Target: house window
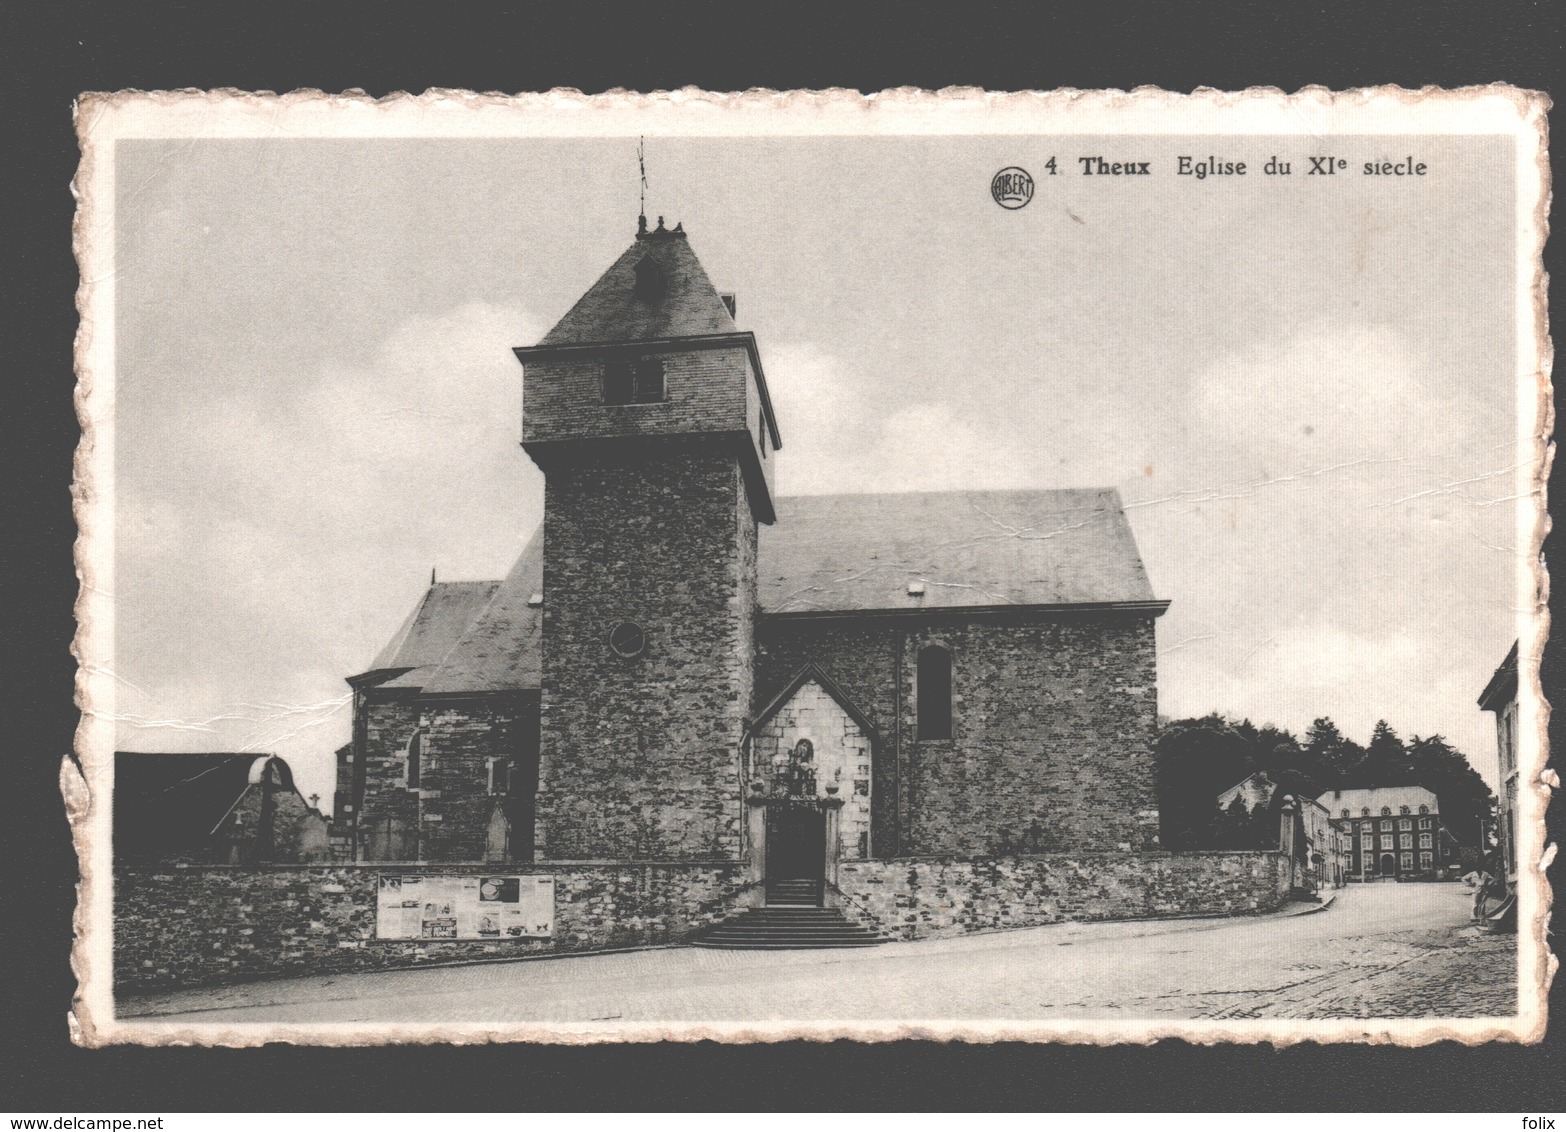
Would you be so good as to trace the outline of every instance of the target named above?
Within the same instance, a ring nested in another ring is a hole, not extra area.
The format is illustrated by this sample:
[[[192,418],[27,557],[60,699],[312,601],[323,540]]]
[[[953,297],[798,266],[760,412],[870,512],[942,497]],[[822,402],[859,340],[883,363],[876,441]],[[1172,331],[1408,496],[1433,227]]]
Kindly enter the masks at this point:
[[[1432,828],[1432,820],[1427,817],[1419,819],[1419,828],[1422,830],[1427,830]]]
[[[1408,815],[1411,811],[1409,806],[1405,805],[1400,807],[1400,814],[1404,815]]]
[[[1421,833],[1419,836],[1420,849],[1429,849],[1433,847],[1432,835],[1428,833]]]
[[[1391,850],[1393,847],[1393,837],[1389,834],[1380,836],[1380,846],[1382,850]]]
[[[1429,809],[1428,805],[1422,805],[1418,807],[1418,811],[1421,815],[1429,813]]]
[[[1401,830],[1408,830],[1412,828],[1412,819],[1405,819],[1399,819],[1398,828]]]
[[[422,773],[421,735],[416,731],[408,742],[405,752],[405,784],[410,790],[420,787]]]
[[[605,364],[602,376],[603,403],[613,405],[642,404],[662,402],[665,397],[665,378],[663,361],[657,358],[646,358],[637,360],[614,360]]]
[[[510,759],[505,757],[491,757],[487,760],[488,774],[488,793],[492,795],[508,793],[509,782]]]
[[[1407,871],[1412,870],[1413,864],[1413,854],[1409,852],[1404,852],[1400,854],[1400,869]]]
[[[1361,816],[1366,817],[1370,816],[1371,812],[1369,808],[1366,807],[1361,810]]]
[[[1392,829],[1392,822],[1385,820],[1380,823],[1381,830],[1388,831]]]
[[[1429,870],[1433,868],[1433,856],[1431,852],[1420,852],[1420,866],[1422,870]]]
[[[1349,809],[1344,808],[1341,812],[1341,816],[1343,819],[1347,819],[1351,817]]]
[[[917,661],[916,692],[917,736],[919,740],[942,740],[952,738],[952,663],[950,651],[940,646],[929,646],[920,650]]]
[[[1399,834],[1399,845],[1401,849],[1410,849],[1413,847],[1412,842],[1412,834]]]
[[[1384,818],[1391,815],[1391,811],[1390,807],[1382,807],[1381,814]]]

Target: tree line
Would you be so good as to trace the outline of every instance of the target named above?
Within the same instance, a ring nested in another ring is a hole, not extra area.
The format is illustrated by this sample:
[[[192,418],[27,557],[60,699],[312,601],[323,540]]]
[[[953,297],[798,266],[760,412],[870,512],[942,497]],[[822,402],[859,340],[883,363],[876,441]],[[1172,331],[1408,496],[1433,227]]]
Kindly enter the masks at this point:
[[[1156,749],[1162,844],[1169,849],[1264,847],[1277,842],[1277,808],[1289,793],[1314,799],[1330,790],[1411,785],[1424,787],[1437,795],[1441,823],[1461,845],[1479,845],[1482,830],[1491,828],[1497,800],[1464,755],[1439,735],[1402,739],[1385,720],[1377,722],[1367,746],[1346,738],[1329,718],[1316,719],[1301,738],[1272,725],[1256,726],[1247,719],[1234,720],[1215,713],[1204,717],[1176,720],[1161,727]],[[1240,798],[1225,812],[1218,807],[1218,795],[1260,770],[1279,786],[1271,805],[1249,812]]]

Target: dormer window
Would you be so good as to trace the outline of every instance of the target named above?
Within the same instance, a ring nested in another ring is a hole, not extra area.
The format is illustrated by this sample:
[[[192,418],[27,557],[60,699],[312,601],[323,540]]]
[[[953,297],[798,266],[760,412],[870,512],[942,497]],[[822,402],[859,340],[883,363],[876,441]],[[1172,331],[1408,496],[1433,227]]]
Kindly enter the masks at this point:
[[[662,402],[665,396],[664,366],[660,358],[645,358],[637,360],[614,360],[605,364],[602,379],[603,403],[611,405],[643,404]]]
[[[645,256],[634,266],[635,280],[633,287],[633,296],[638,300],[649,303],[655,303],[662,299],[667,288],[663,271],[651,256]]]

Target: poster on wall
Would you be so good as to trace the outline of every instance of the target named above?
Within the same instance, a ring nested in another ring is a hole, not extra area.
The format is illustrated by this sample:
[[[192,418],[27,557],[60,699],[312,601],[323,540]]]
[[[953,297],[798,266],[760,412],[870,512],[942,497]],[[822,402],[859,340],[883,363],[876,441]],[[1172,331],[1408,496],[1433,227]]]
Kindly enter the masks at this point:
[[[482,876],[381,874],[377,885],[377,939],[469,940],[552,938],[554,913],[554,876]]]

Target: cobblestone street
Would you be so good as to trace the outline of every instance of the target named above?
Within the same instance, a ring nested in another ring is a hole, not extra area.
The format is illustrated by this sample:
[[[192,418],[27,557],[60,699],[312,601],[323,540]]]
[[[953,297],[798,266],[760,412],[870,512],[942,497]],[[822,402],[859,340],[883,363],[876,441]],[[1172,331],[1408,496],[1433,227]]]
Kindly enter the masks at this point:
[[[286,980],[133,998],[121,1004],[121,1020],[184,1024],[439,1022],[756,1022],[801,1019],[856,1021],[1079,1019],[1157,1020],[1288,1018],[1506,1017],[1517,1011],[1517,937],[1486,935],[1468,924],[1470,892],[1455,884],[1374,884],[1346,888],[1326,910],[1252,918],[1072,924],[849,951],[791,952],[719,951],[679,948],[577,958]]]

